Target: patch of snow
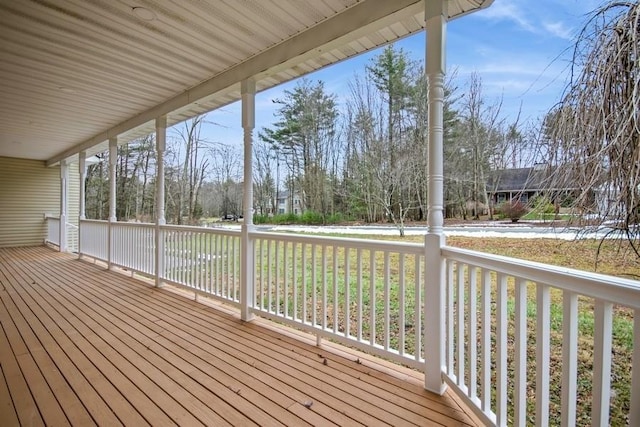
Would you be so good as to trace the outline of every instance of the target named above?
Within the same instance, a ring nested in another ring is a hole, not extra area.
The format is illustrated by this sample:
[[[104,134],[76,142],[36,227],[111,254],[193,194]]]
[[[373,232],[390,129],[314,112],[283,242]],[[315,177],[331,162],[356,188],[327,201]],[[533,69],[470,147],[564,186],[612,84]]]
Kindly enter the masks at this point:
[[[510,225],[506,227],[487,227],[477,226],[444,228],[445,236],[477,237],[494,238],[514,238],[537,239],[542,238],[564,240],[591,239],[600,239],[605,237],[606,231],[584,231],[579,229],[547,228],[533,227],[523,224],[516,227]],[[393,227],[375,227],[361,226],[357,227],[343,226],[275,226],[270,230],[282,232],[297,232],[323,234],[377,235],[399,235],[398,229]],[[405,227],[405,235],[426,235],[426,227]],[[508,231],[504,228],[514,228],[514,231]]]

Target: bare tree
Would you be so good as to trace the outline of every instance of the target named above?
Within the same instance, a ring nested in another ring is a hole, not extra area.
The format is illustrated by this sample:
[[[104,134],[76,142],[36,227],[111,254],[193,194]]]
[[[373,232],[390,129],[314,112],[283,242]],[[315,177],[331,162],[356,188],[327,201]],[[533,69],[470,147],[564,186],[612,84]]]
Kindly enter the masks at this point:
[[[220,212],[222,216],[233,215],[239,215],[242,211],[242,195],[241,188],[242,166],[242,156],[239,150],[229,145],[222,144],[214,149],[215,162],[213,166],[214,179],[219,191],[219,195],[218,199]]]
[[[593,211],[598,225],[607,219],[616,221],[614,233],[629,240],[640,258],[640,229],[638,225],[640,218],[640,114],[640,67],[638,63],[640,56],[640,1],[609,1],[593,12],[578,36],[575,44],[571,79],[562,100],[548,116],[546,121],[550,142],[550,159],[556,167],[555,186],[571,183],[582,190],[576,195],[574,206],[582,212]]]
[[[375,222],[382,219],[386,209],[381,207],[377,195],[382,192],[384,180],[379,179],[379,173],[382,169],[382,162],[384,157],[384,134],[382,128],[384,121],[384,111],[379,104],[381,100],[372,84],[356,75],[354,80],[349,84],[351,95],[347,100],[346,107],[346,128],[345,132],[347,143],[343,169],[343,186],[345,203],[351,213],[363,218],[368,222]]]
[[[150,183],[153,177],[155,162],[155,134],[151,133],[142,138],[138,141],[139,147],[138,156],[136,160],[138,167],[139,174],[137,182],[138,186],[136,193],[136,219],[150,222],[153,216],[153,209],[155,205],[155,189]]]
[[[212,145],[201,136],[201,129],[206,116],[201,115],[185,121],[179,129],[177,142],[180,146],[173,148],[183,156],[179,165],[180,175],[178,184],[179,188],[177,204],[177,209],[180,213],[176,218],[178,224],[182,224],[184,217],[190,224],[202,215],[202,207],[199,201],[199,193],[210,165],[209,150]]]
[[[456,195],[458,204],[465,203],[458,208],[462,210],[463,217],[467,218],[467,211],[471,210],[474,218],[478,218],[483,210],[489,207],[487,184],[489,172],[496,157],[503,158],[505,154],[504,143],[504,120],[501,116],[502,99],[498,99],[494,102],[488,102],[483,93],[481,77],[476,73],[472,73],[469,79],[466,91],[458,104],[460,111],[460,119],[454,142],[447,147],[447,165],[448,182],[460,187],[456,189],[451,189],[450,194]]]
[[[254,168],[254,201],[256,212],[261,215],[265,215],[269,213],[274,213],[275,209],[274,205],[277,194],[276,187],[277,184],[273,174],[277,167],[277,154],[272,146],[260,140],[253,146]]]
[[[86,217],[90,219],[106,220],[108,215],[109,191],[108,187],[109,173],[107,165],[108,159],[108,151],[103,152],[95,155],[99,162],[90,165],[87,169],[86,194]]]

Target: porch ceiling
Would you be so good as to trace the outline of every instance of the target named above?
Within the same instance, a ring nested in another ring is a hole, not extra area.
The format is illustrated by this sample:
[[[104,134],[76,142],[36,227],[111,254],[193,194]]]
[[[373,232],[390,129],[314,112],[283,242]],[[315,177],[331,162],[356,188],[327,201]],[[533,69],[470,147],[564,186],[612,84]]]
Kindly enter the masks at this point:
[[[166,114],[169,125],[240,99],[239,81],[254,76],[260,91],[416,32],[424,28],[424,5],[422,0],[250,0],[243,1],[187,0],[3,0],[0,7],[0,156],[47,160],[51,165],[84,149],[91,153],[104,149],[108,137],[119,136],[119,142],[125,142],[153,131],[155,117]],[[454,18],[489,5],[493,0],[449,0],[449,16]]]

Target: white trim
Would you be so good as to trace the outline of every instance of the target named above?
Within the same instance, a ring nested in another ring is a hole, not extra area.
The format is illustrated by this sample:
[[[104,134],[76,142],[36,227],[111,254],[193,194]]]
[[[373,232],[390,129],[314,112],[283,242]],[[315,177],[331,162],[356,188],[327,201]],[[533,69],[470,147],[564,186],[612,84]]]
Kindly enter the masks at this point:
[[[241,85],[242,109],[242,125],[244,133],[244,171],[243,194],[243,213],[244,219],[241,231],[241,288],[240,292],[241,304],[241,319],[248,322],[254,318],[251,308],[254,304],[254,276],[254,246],[249,234],[253,227],[252,209],[253,205],[253,176],[252,172],[253,138],[253,132],[255,124],[255,99],[256,87],[254,79],[243,80]]]
[[[162,278],[164,274],[164,234],[160,228],[166,223],[165,212],[165,193],[164,170],[164,154],[166,147],[166,116],[156,117],[156,210],[155,233],[154,237],[155,241],[155,285],[158,287],[162,286]]]
[[[68,193],[68,165],[66,160],[62,160],[60,163],[60,215],[59,238],[59,252],[67,252],[67,227]]]

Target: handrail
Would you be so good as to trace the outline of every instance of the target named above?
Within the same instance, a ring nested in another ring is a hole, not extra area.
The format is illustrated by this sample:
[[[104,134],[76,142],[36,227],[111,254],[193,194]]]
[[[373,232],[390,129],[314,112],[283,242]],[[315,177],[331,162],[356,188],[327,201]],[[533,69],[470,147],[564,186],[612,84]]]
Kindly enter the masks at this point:
[[[504,274],[516,276],[533,282],[547,284],[555,288],[570,291],[585,296],[604,300],[636,309],[640,309],[640,282],[633,280],[606,275],[550,265],[536,262],[490,254],[452,247],[444,247],[441,251],[443,258],[471,264],[478,267],[499,271]]]
[[[240,230],[233,229],[229,228],[213,228],[196,226],[174,225],[161,225],[160,228],[164,230],[184,231],[201,232],[209,233],[213,234],[230,235],[240,234]]]
[[[346,246],[355,249],[369,249],[382,251],[389,250],[400,250],[407,253],[422,255],[424,254],[424,245],[416,243],[385,241],[367,239],[336,237],[321,236],[313,235],[287,234],[274,232],[256,231],[251,231],[249,234],[251,238],[257,239],[262,238],[273,240],[280,240],[286,242],[313,243],[320,244],[332,244]]]

